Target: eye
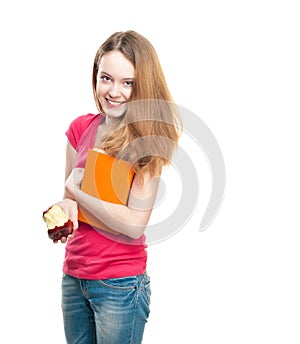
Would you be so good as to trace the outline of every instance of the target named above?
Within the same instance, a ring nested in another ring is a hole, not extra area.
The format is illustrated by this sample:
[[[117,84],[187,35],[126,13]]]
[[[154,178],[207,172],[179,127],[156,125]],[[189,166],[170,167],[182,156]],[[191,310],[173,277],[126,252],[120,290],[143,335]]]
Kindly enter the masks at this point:
[[[131,87],[133,85],[133,81],[125,81],[125,86]]]
[[[111,81],[110,77],[109,77],[105,75],[103,75],[103,77],[102,75],[100,79],[106,82],[107,82]]]

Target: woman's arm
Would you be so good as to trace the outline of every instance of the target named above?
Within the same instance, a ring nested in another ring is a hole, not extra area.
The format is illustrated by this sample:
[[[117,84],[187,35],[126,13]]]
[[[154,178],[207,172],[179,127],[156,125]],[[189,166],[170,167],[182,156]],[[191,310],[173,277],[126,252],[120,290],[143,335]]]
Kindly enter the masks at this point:
[[[73,215],[73,220],[69,217],[76,226],[77,227],[72,229],[76,230],[78,226],[78,206],[76,198],[74,192],[68,192],[66,187],[63,196],[63,201],[58,203],[64,210],[67,214]],[[76,184],[75,180],[70,176],[74,168],[74,163],[76,156],[77,152],[70,143],[68,140],[66,150],[66,155],[65,178],[65,183],[69,179],[73,179],[72,182]],[[99,228],[105,229],[108,233],[115,234],[120,234],[106,226],[99,220]],[[82,177],[80,174],[78,182],[80,186],[80,184]],[[62,243],[66,242],[66,238],[62,238]],[[83,169],[74,169],[78,171],[84,171]],[[74,233],[67,238],[72,238],[74,235]],[[74,214],[76,214],[76,220],[74,215]]]
[[[74,231],[77,230],[78,226],[78,210],[77,203],[72,196],[73,195],[68,194],[65,189],[62,201],[55,203],[58,205],[65,211],[67,217],[72,221],[73,225],[73,233],[69,235],[68,234],[68,239],[72,239],[74,235]],[[76,155],[76,151],[69,142],[67,142],[66,153],[65,179],[66,180],[71,173],[72,172],[74,160]],[[63,237],[60,239],[62,243],[66,243],[67,239],[66,237]],[[55,243],[59,242],[56,240],[54,240],[54,244]]]
[[[79,206],[94,216],[99,222],[99,228],[114,234],[120,233],[134,239],[139,238],[143,233],[149,220],[155,200],[160,178],[156,177],[151,178],[149,174],[144,174],[143,183],[138,176],[135,176],[129,197],[128,206],[103,201],[89,195],[80,190],[80,185],[83,174],[83,169],[74,169],[66,182],[66,186],[67,194],[71,194],[76,200]]]
[[[74,167],[74,162],[76,155],[76,151],[70,143],[68,140],[66,148],[66,156],[65,175],[65,182],[70,175]],[[70,198],[72,198],[72,195],[68,194],[65,188],[63,199]]]

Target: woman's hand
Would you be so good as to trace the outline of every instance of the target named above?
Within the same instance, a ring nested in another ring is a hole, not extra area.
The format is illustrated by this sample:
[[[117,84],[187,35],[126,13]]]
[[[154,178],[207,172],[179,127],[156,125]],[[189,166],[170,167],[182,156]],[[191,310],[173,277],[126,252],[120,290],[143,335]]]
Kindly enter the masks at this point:
[[[62,237],[60,242],[65,243],[68,239],[72,239],[74,236],[75,232],[78,228],[78,211],[77,202],[71,199],[65,199],[61,201],[56,204],[61,207],[65,212],[68,219],[70,219],[73,224],[73,230],[72,234],[68,235],[68,237]],[[59,241],[54,241],[54,243],[57,243]]]
[[[66,180],[65,185],[65,191],[68,196],[74,200],[76,200],[76,190],[80,188],[84,172],[84,169],[82,168],[74,168]]]

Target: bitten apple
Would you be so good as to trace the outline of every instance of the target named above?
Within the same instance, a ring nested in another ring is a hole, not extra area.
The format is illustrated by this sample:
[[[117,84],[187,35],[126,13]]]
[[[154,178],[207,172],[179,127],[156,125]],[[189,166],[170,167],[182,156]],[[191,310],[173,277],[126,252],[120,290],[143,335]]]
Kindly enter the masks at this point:
[[[67,237],[68,235],[73,233],[73,224],[71,220],[69,220],[64,210],[59,205],[55,205],[50,208],[47,211],[43,212],[43,219],[46,223],[48,232],[48,237],[54,241],[58,241],[63,237]]]

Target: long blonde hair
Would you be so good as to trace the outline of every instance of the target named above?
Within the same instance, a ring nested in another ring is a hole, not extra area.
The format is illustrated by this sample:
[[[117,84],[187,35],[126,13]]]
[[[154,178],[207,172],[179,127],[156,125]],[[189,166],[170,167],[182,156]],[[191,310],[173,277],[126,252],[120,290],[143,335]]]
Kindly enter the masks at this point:
[[[134,31],[117,32],[112,35],[101,45],[96,54],[94,62],[92,81],[94,97],[98,110],[103,114],[103,109],[97,95],[96,89],[98,68],[102,57],[107,53],[115,50],[120,52],[134,65],[135,73],[130,100],[126,105],[126,109],[124,115],[105,135],[102,148],[112,155],[128,160],[134,165],[135,171],[141,175],[148,171],[151,176],[160,174],[163,166],[170,163],[173,152],[177,145],[181,130],[181,120],[168,88],[157,54],[153,46],[146,38]]]

